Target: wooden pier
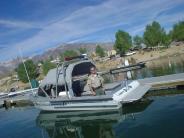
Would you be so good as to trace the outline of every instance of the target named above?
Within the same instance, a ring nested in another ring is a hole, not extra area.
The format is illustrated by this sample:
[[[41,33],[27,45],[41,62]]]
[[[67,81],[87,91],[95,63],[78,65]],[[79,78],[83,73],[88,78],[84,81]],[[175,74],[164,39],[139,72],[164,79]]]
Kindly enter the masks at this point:
[[[179,86],[182,88],[183,88],[184,82],[184,73],[180,73],[178,74],[166,75],[164,76],[154,77],[142,79],[137,80],[140,84],[140,85],[137,89],[133,91],[126,95],[128,96],[124,99],[124,103],[129,103],[127,102],[133,100],[135,101],[140,99],[147,93],[151,90],[162,90],[167,89],[174,88],[174,85],[176,89],[178,85]]]
[[[2,98],[1,96],[0,101],[0,108],[5,107],[9,107],[13,105],[19,106],[24,105],[33,105],[33,104],[30,97],[31,97],[32,93],[32,92],[36,92],[37,90],[37,88],[33,88],[35,89],[22,90],[17,92],[14,93],[16,94],[11,93],[13,94],[8,94],[10,95]]]
[[[136,80],[138,81],[140,85],[135,89],[126,94],[126,95],[123,100],[122,103],[129,103],[133,101],[137,101],[139,100],[147,93],[151,90],[161,90],[166,89],[173,88],[174,84],[177,89],[178,84],[182,89],[184,86],[184,73],[180,73],[178,74],[166,75],[164,76],[154,77],[142,79]],[[128,86],[129,88],[129,85]]]
[[[142,84],[144,84],[151,85],[153,88],[153,86],[160,85],[160,86],[163,85],[174,83],[184,82],[184,73],[179,73],[177,74],[166,75],[164,76],[154,77],[141,79],[137,80]]]
[[[15,105],[16,106],[22,106],[29,105],[33,105],[30,99],[30,96],[28,95],[20,95],[22,96],[17,96],[10,98],[1,99],[0,102],[0,107],[6,107],[7,108]]]

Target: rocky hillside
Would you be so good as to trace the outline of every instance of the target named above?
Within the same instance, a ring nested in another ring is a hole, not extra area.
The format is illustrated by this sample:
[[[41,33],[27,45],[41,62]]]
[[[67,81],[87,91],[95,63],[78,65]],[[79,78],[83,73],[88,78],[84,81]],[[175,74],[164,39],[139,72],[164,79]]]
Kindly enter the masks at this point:
[[[11,70],[9,68],[2,65],[0,65],[0,78],[4,77],[9,74],[10,74]]]

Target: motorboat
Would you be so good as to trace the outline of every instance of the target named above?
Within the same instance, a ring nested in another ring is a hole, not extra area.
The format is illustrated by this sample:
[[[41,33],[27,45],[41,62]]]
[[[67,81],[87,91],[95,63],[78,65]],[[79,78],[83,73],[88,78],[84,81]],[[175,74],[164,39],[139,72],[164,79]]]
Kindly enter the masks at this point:
[[[30,95],[35,93],[38,89],[39,88],[31,88],[33,89],[20,90],[21,91],[9,92],[8,95],[9,99],[10,97],[14,97],[22,95]]]
[[[0,95],[0,99],[11,98],[18,96],[29,95],[33,95],[31,94],[37,93],[35,92],[39,89],[37,88],[33,88],[31,89],[22,90],[11,92],[1,92]]]
[[[103,85],[104,87],[105,95],[93,96],[86,84],[89,73],[91,67],[96,65],[90,60],[85,58],[77,57],[78,58],[73,58],[60,64],[58,63],[56,68],[50,70],[46,76],[43,80],[40,85],[37,93],[33,100],[35,107],[41,109],[39,110],[48,111],[87,111],[94,110],[92,111],[105,110],[109,110],[118,109],[122,107],[122,103],[128,103],[140,100],[146,92],[150,89],[150,85],[140,84],[137,80],[129,81],[123,80]]]

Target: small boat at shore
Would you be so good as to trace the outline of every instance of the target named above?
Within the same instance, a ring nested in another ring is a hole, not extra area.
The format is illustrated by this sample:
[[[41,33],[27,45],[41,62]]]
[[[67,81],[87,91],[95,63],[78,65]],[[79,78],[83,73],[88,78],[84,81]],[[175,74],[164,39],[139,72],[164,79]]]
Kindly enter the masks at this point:
[[[10,98],[23,95],[27,95],[25,94],[29,95],[33,94],[36,90],[37,92],[37,88],[32,88],[34,89],[19,90],[20,91],[10,92],[4,92],[0,93],[0,99]]]
[[[1,92],[0,95],[0,99],[3,98],[4,98],[8,97],[8,93]]]
[[[124,81],[124,80],[104,85],[105,95],[95,96],[92,95],[89,89],[86,85],[87,80],[90,68],[95,65],[91,60],[76,58],[69,61],[65,61],[60,67],[58,63],[57,68],[50,70],[47,75],[40,84],[37,94],[33,99],[35,106],[41,110],[46,111],[87,111],[94,110],[92,111],[103,110],[107,110],[118,109],[122,107],[122,103],[128,103],[136,101],[141,99],[144,94],[150,89],[150,86],[141,84],[137,80],[131,81]]]

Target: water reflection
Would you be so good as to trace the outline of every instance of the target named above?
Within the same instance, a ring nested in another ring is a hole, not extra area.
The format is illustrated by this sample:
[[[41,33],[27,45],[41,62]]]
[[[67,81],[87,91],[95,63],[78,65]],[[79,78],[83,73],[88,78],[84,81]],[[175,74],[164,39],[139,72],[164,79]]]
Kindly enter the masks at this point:
[[[179,73],[183,73],[184,71],[184,55],[176,55],[178,56],[168,57],[161,58],[158,60],[151,61],[147,63],[146,64],[147,67],[142,69],[142,70],[133,71],[133,79],[136,79],[148,77],[152,77],[165,75]]]
[[[112,138],[119,134],[114,133],[117,127],[127,118],[135,119],[134,116],[137,113],[144,111],[153,101],[148,99],[146,100],[133,105],[125,105],[123,106],[123,110],[116,110],[107,112],[101,111],[96,112],[92,111],[68,112],[57,112],[53,113],[45,112],[40,112],[39,116],[38,116],[36,121],[38,126],[42,128],[45,131],[44,136],[55,138],[59,137],[70,138]]]
[[[131,71],[132,80],[133,79],[140,79],[149,77],[153,77],[166,75],[179,73],[183,73],[184,71],[184,53],[183,55],[179,55],[170,57],[162,57],[162,58],[147,62],[146,63],[146,67],[141,69]],[[118,73],[114,74],[107,74],[102,77],[104,77],[105,83],[110,83],[116,81],[124,80],[126,77],[126,73]]]

